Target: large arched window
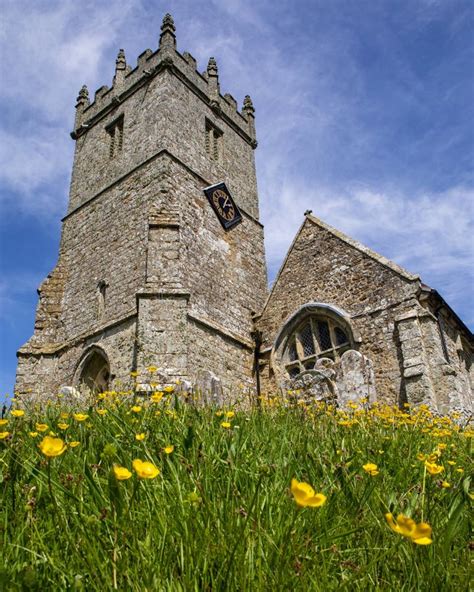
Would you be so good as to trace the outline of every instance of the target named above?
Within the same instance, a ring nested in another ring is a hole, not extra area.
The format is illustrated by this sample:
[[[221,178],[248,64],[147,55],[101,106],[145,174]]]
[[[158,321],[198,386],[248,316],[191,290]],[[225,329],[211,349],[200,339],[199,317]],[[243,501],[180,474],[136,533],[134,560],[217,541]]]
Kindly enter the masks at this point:
[[[293,378],[305,370],[309,370],[314,368],[319,358],[328,358],[336,362],[344,352],[354,348],[355,341],[348,315],[336,307],[320,303],[308,303],[302,307],[289,319],[281,330],[276,340],[274,349],[277,363],[287,376]]]

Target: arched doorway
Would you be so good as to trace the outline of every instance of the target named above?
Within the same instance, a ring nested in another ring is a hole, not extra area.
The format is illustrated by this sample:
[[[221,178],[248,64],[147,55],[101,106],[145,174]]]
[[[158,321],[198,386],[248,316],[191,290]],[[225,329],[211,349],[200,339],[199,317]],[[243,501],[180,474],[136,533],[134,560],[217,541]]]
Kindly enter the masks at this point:
[[[110,366],[107,357],[103,351],[98,348],[95,348],[88,352],[79,366],[79,377],[77,381],[78,385],[87,387],[91,391],[95,393],[107,391],[110,377]]]

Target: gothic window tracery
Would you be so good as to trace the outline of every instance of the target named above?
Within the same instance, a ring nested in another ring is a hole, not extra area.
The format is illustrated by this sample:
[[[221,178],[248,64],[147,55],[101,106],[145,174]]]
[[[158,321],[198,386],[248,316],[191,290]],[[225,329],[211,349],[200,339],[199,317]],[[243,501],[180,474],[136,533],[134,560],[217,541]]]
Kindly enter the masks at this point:
[[[319,358],[327,358],[337,361],[345,351],[354,348],[354,339],[351,327],[346,316],[330,305],[315,303],[308,303],[293,315],[281,330],[275,345],[275,354],[276,360],[285,374],[293,378],[303,371],[314,369]]]

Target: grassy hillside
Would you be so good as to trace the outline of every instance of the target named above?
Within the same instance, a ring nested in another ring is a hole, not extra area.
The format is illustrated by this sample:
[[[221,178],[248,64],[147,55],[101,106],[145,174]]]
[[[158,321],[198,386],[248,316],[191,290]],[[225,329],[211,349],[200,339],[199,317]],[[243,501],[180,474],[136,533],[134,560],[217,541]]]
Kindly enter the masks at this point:
[[[172,391],[133,401],[127,393],[102,393],[89,408],[66,409],[59,399],[45,410],[9,411],[0,425],[1,497],[1,553],[0,590],[181,590],[185,591],[226,590],[468,590],[470,511],[472,496],[468,466],[473,431],[446,418],[436,419],[425,409],[353,408],[343,412],[321,404],[284,406],[276,399],[262,401],[262,410],[243,411],[197,408]]]

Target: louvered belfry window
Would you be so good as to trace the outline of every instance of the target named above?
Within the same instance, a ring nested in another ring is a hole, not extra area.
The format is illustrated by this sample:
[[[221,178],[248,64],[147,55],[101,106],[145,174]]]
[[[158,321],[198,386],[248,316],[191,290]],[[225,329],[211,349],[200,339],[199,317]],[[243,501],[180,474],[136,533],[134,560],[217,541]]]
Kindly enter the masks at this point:
[[[106,130],[109,136],[109,156],[111,159],[116,157],[122,150],[123,146],[123,129],[124,119],[123,115],[119,117],[106,127]]]
[[[318,358],[328,358],[335,361],[346,351],[351,348],[350,338],[346,330],[331,318],[311,316],[302,321],[288,338],[283,357],[285,367],[290,377],[294,377],[304,370],[313,369]]]
[[[217,161],[221,160],[223,132],[213,125],[210,121],[206,119],[205,132],[205,148],[208,155],[211,160]]]

